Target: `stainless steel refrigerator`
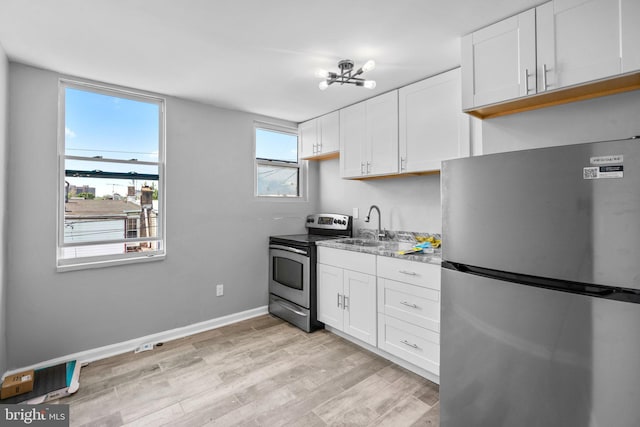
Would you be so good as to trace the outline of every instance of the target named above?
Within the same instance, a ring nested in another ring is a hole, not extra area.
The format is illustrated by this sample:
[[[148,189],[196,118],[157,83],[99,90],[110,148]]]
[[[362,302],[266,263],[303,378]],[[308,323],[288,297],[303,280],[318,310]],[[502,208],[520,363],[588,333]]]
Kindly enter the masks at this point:
[[[495,154],[443,162],[442,172],[443,244],[440,395],[442,427],[555,426],[569,427],[598,426],[640,426],[640,139],[628,139]]]

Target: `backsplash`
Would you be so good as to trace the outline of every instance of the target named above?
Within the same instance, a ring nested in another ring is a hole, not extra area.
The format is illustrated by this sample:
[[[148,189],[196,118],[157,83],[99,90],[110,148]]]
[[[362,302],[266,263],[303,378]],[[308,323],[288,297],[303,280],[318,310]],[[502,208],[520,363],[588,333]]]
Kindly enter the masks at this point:
[[[387,240],[405,242],[416,242],[418,241],[417,237],[433,237],[436,239],[441,240],[441,235],[437,233],[407,231],[391,230],[384,230]],[[372,239],[376,239],[377,230],[373,229],[361,228],[356,231],[356,237],[361,238]]]

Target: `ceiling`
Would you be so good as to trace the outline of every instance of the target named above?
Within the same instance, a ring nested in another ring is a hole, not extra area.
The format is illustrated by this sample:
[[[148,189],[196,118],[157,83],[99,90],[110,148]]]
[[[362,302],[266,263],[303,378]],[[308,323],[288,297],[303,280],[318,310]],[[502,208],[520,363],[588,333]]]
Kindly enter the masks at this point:
[[[218,106],[300,122],[455,67],[460,64],[460,36],[539,4],[540,0],[325,0],[319,1],[295,0],[0,0],[0,41],[10,60],[75,76],[194,100]],[[378,66],[365,76],[378,82],[374,90],[347,85],[330,87],[323,92],[318,89],[319,79],[313,74],[319,68],[337,72],[337,61],[348,58],[354,60],[357,67],[372,58]]]

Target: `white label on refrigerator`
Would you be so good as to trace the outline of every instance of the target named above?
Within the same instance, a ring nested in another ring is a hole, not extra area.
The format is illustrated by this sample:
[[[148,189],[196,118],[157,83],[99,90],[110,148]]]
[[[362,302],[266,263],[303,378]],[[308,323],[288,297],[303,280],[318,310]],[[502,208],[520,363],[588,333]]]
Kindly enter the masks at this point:
[[[624,155],[610,155],[606,156],[591,157],[589,162],[593,165],[612,164],[618,164],[623,163],[624,159]]]
[[[583,179],[595,179],[618,178],[623,178],[624,170],[623,165],[613,165],[609,166],[583,167]]]

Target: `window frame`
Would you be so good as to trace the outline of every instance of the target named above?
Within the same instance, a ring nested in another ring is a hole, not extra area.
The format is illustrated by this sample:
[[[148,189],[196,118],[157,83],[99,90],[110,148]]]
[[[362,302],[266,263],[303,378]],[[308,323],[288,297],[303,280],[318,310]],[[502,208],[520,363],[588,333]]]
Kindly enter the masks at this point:
[[[57,192],[56,243],[56,269],[60,272],[152,261],[160,261],[166,257],[166,200],[165,190],[166,186],[165,177],[166,161],[165,157],[166,149],[166,99],[153,94],[112,85],[63,77],[58,79],[58,124],[57,147],[57,175],[58,179]],[[126,233],[122,239],[113,239],[98,241],[71,243],[64,243],[65,215],[65,159],[100,162],[158,166],[158,213],[156,217],[157,228],[155,237],[135,238],[126,238]],[[158,106],[159,121],[158,138],[158,158],[157,162],[97,158],[87,158],[80,156],[65,155],[66,95],[67,88],[84,91],[136,101],[154,104]],[[69,258],[63,258],[63,248],[119,243],[123,244],[149,241],[158,241],[160,246],[158,250],[146,252],[128,252],[116,254]]]
[[[306,183],[306,173],[307,175],[306,161],[300,161],[300,142],[298,128],[266,122],[258,121],[254,121],[253,130],[253,147],[254,169],[254,197],[260,200],[275,201],[306,201],[307,190]],[[258,194],[258,170],[259,166],[270,166],[285,167],[293,169],[297,169],[298,179],[298,194],[295,196],[279,195],[268,195]],[[283,161],[257,158],[257,139],[256,137],[258,129],[287,134],[295,135],[297,140],[297,162]]]

